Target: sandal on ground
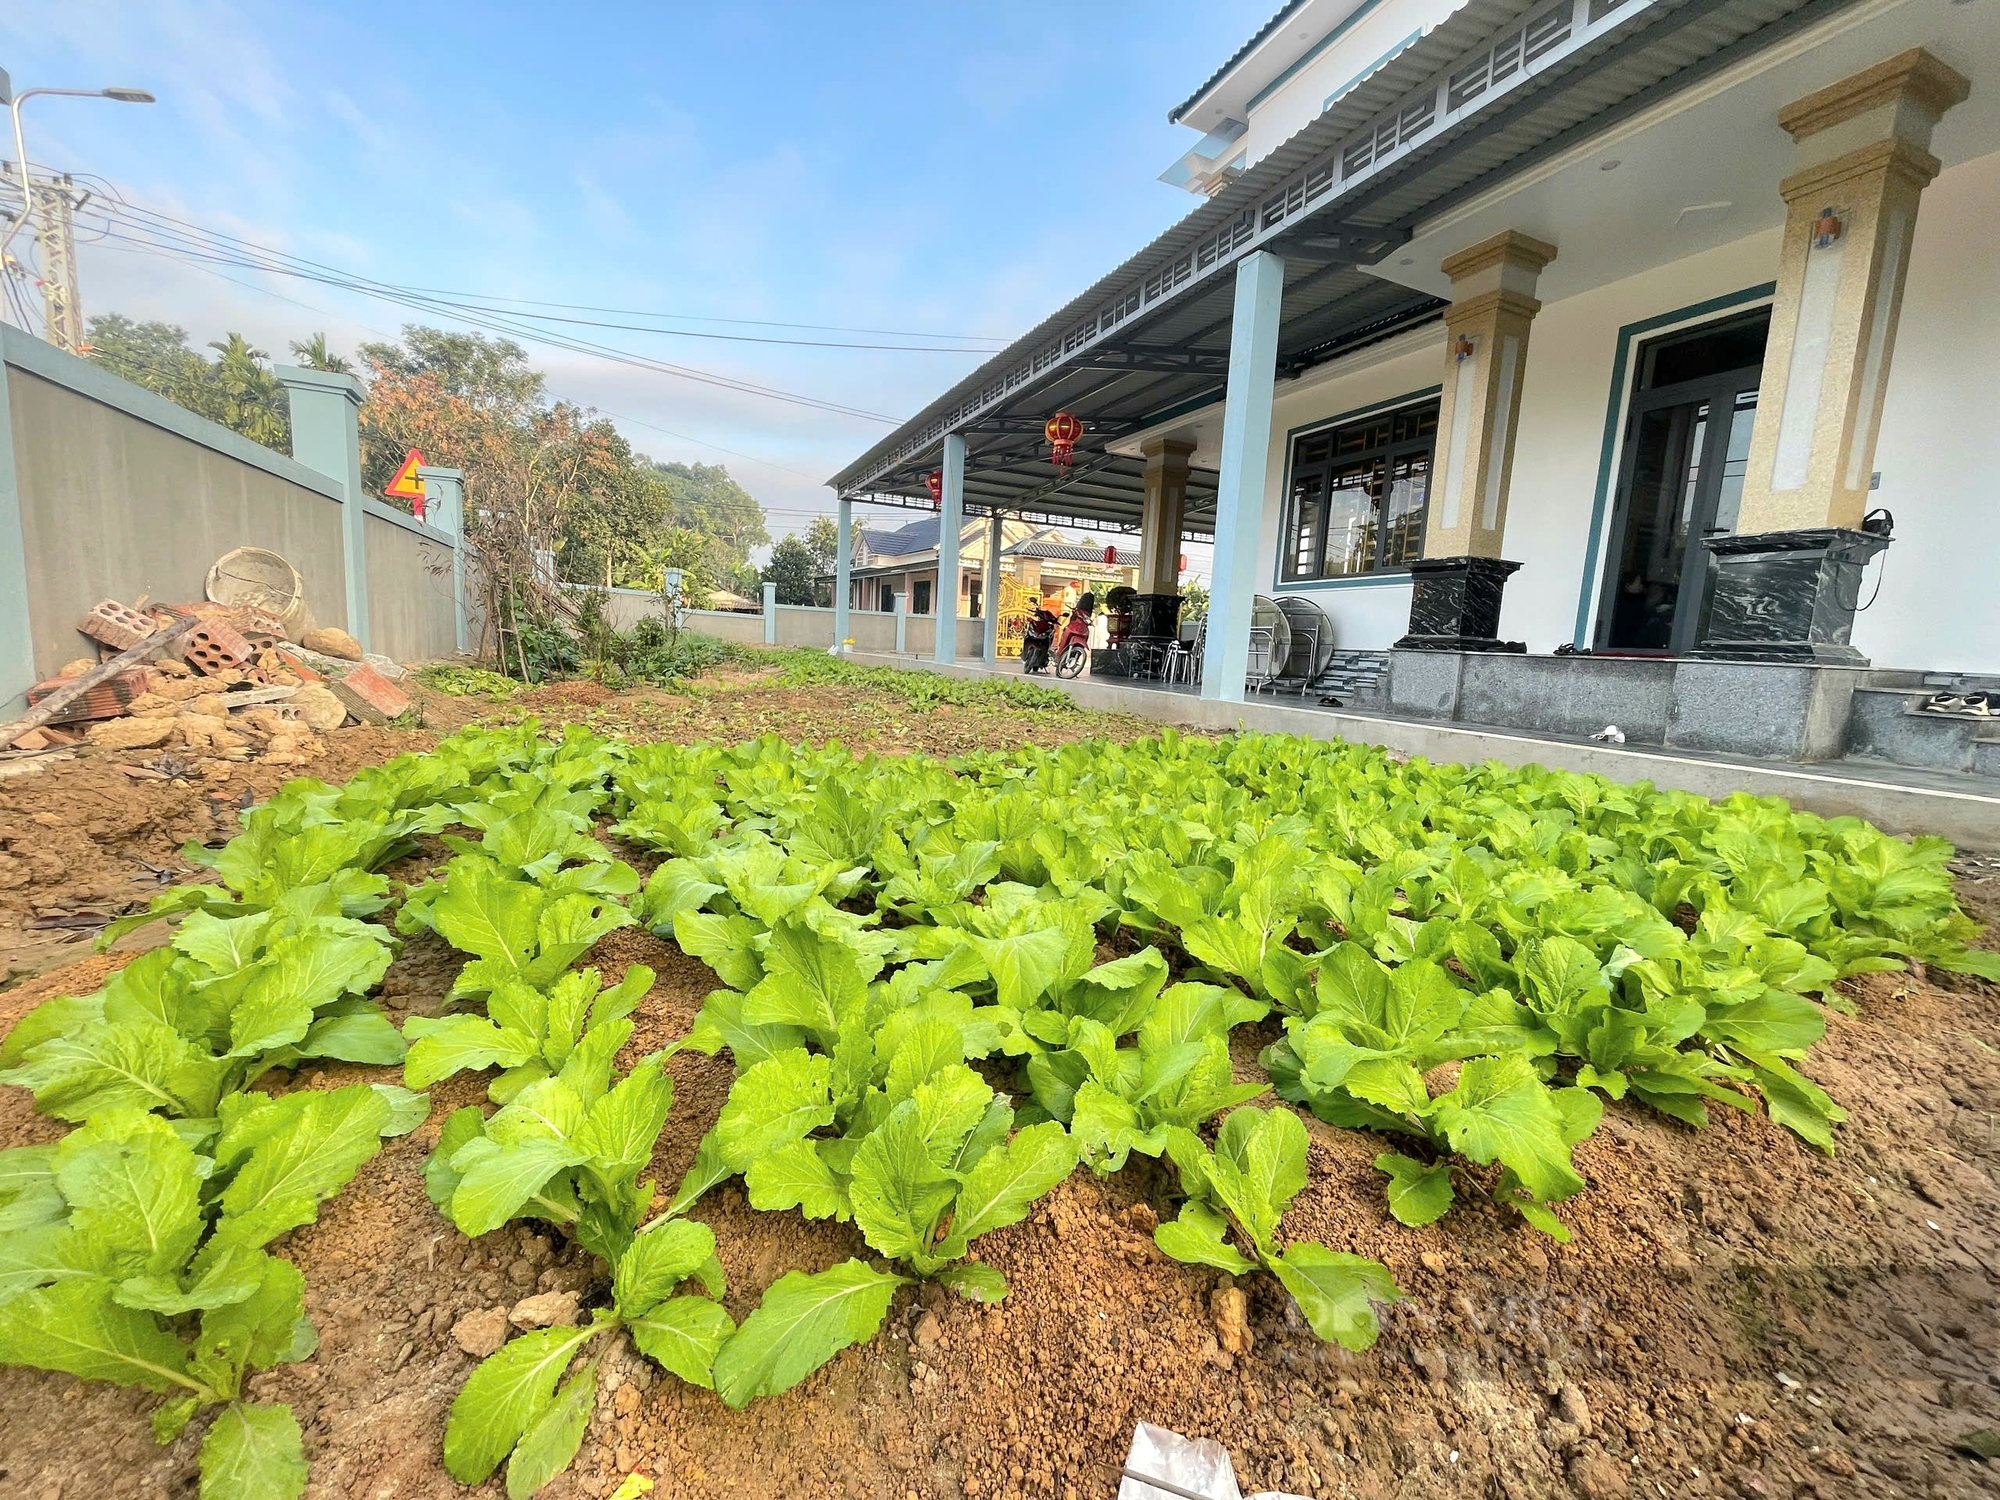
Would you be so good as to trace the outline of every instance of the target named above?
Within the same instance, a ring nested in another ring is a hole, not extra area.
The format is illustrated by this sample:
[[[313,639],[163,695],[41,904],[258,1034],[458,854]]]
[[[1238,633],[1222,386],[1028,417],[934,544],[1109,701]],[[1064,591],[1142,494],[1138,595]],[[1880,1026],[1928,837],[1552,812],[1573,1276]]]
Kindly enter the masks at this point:
[[[1920,707],[1920,711],[1939,714],[1956,715],[1965,711],[1967,701],[1958,694],[1947,692],[1938,692],[1926,699]]]

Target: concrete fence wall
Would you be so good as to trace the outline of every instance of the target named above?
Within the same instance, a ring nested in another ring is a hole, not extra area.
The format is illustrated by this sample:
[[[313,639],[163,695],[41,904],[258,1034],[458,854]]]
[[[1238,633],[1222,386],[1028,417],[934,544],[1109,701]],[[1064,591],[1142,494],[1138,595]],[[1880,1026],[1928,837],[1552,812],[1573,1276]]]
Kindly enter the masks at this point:
[[[698,610],[683,611],[685,628],[712,637],[741,644],[826,649],[834,643],[834,611],[830,607],[776,606],[770,622],[761,614]],[[583,585],[565,585],[573,592],[594,594],[602,600],[606,621],[619,631],[628,631],[643,619],[664,619],[661,597],[650,591]],[[849,613],[849,636],[857,652],[894,652],[897,648],[897,617],[894,613],[856,610]],[[929,615],[905,616],[903,651],[926,656],[934,651],[937,618]],[[964,659],[978,658],[983,646],[983,623],[975,619],[958,620],[959,654]]]
[[[278,552],[300,572],[314,623],[349,628],[342,519],[346,485],[11,327],[0,327],[0,663],[0,715],[19,708],[25,688],[95,647],[74,626],[100,600],[171,602],[202,599],[208,570],[221,555],[246,544]],[[450,654],[457,643],[450,568],[454,539],[376,501],[364,505],[371,648],[409,662]]]
[[[403,662],[427,661],[456,652],[453,585],[453,539],[372,498],[366,504],[366,534],[372,650]],[[468,645],[477,647],[481,624],[476,606],[470,608]],[[469,605],[480,596],[476,568],[468,572],[466,587]]]

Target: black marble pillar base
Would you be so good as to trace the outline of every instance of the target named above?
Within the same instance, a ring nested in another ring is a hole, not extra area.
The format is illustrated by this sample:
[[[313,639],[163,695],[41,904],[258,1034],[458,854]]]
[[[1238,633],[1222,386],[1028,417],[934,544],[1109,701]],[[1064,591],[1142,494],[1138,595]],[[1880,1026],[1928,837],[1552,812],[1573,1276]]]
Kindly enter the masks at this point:
[[[1867,562],[1889,544],[1887,536],[1841,528],[1827,527],[1709,538],[1707,544],[1714,563],[1709,608],[1701,635],[1690,655],[1700,659],[1860,667],[1869,661],[1849,643]]]
[[[1498,558],[1464,556],[1422,559],[1411,563],[1413,585],[1409,631],[1392,649],[1457,651],[1526,652],[1524,643],[1498,640],[1497,631],[1505,582],[1522,564]]]
[[[1182,599],[1177,594],[1140,594],[1131,602],[1129,640],[1152,639],[1170,641],[1178,635],[1179,615]]]

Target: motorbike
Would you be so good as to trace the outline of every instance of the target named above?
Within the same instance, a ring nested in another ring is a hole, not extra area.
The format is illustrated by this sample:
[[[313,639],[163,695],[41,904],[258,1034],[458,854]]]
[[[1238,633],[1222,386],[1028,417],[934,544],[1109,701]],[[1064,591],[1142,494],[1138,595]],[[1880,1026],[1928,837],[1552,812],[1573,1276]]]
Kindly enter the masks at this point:
[[[1023,671],[1028,674],[1039,675],[1048,667],[1058,624],[1057,617],[1042,607],[1037,607],[1033,612],[1024,631],[1022,649]]]
[[[1091,627],[1096,605],[1095,594],[1085,593],[1078,600],[1065,621],[1056,648],[1055,674],[1060,678],[1075,679],[1081,676],[1089,660]]]

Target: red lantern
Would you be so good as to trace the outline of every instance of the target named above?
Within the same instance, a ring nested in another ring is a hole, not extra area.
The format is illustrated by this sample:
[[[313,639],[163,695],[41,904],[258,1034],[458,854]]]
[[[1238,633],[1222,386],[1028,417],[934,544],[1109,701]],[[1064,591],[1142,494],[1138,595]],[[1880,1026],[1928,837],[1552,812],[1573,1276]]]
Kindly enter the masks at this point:
[[[1103,561],[1108,566],[1117,564],[1117,548],[1113,545],[1107,545],[1103,550]]]
[[[926,476],[925,483],[935,508],[941,508],[941,500],[944,477],[942,470],[935,470]]]
[[[1057,467],[1066,468],[1072,463],[1075,445],[1084,433],[1083,423],[1069,411],[1060,411],[1046,421],[1045,436],[1053,446],[1052,461]]]

